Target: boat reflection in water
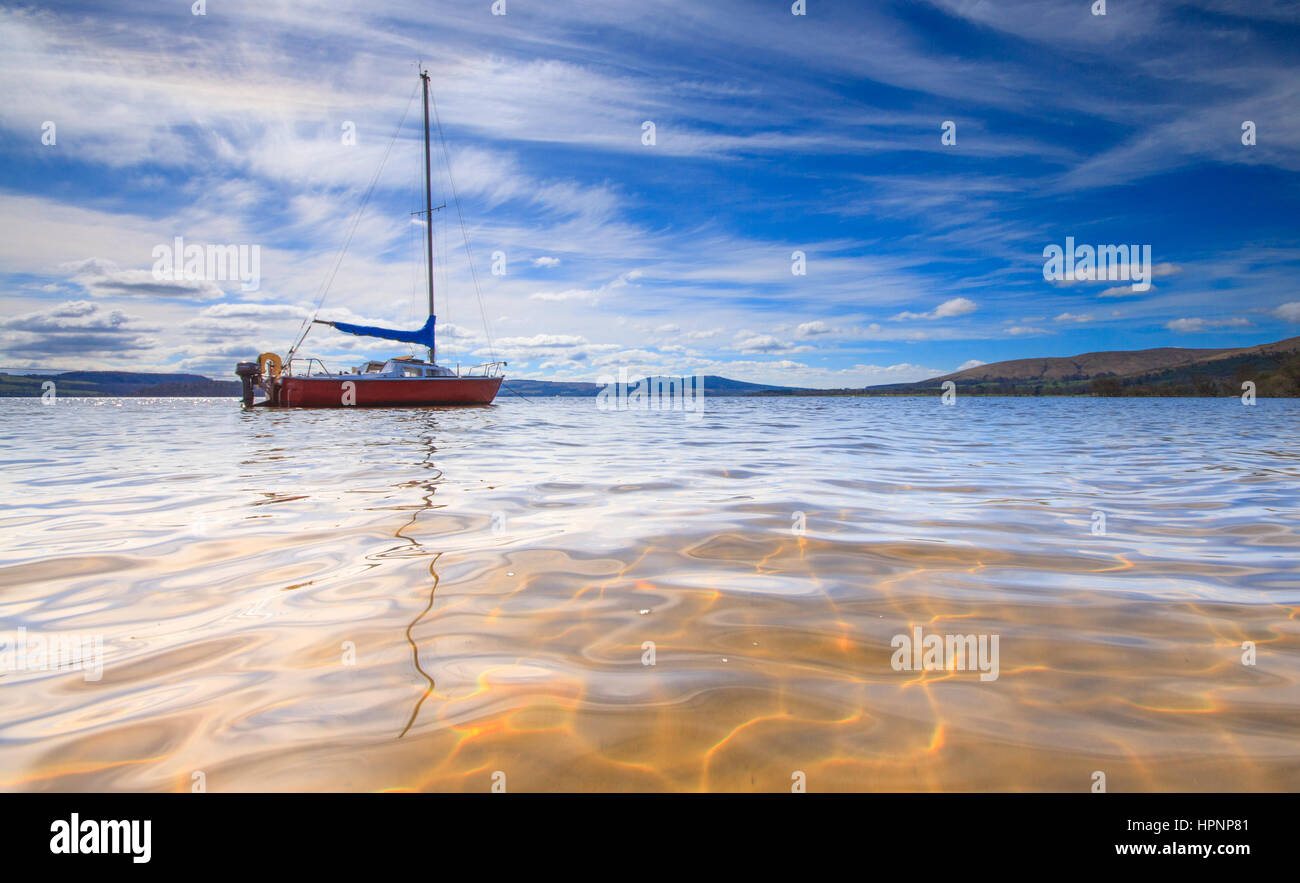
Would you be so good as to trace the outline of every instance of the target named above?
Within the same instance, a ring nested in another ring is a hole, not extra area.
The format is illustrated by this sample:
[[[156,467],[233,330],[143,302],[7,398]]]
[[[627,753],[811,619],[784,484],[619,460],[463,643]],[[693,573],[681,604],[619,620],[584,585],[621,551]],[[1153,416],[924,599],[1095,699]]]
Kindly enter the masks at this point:
[[[416,720],[425,701],[433,692],[436,687],[435,679],[420,665],[420,649],[411,633],[433,609],[439,578],[436,567],[441,552],[428,553],[416,538],[408,536],[403,532],[415,526],[421,512],[433,510],[436,484],[443,474],[433,466],[432,459],[434,452],[431,435],[429,438],[429,450],[424,465],[436,472],[423,487],[426,493],[421,497],[426,506],[412,510],[411,520],[396,531],[396,536],[406,540],[410,546],[400,554],[429,555],[428,571],[430,582],[427,604],[405,628],[405,638],[411,648],[413,666],[427,684],[399,737],[407,734]],[[393,549],[394,554],[400,549]]]

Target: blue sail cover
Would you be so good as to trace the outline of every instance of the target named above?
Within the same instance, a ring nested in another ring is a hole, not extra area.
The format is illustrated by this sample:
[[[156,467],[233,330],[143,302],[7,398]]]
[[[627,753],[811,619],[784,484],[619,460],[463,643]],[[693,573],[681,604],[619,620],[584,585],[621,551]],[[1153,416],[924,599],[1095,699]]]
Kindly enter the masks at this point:
[[[430,348],[434,348],[436,316],[430,315],[423,327],[417,330],[411,331],[353,324],[341,322],[335,322],[329,323],[335,328],[346,333],[421,345]]]

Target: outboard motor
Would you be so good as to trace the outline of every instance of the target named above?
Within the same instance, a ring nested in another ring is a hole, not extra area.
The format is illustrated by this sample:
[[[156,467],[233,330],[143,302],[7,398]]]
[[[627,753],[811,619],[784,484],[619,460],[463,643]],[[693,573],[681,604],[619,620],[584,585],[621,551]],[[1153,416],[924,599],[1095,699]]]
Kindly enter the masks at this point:
[[[251,362],[238,362],[236,369],[236,373],[242,381],[242,395],[244,407],[251,407],[254,402],[255,389],[261,378],[261,371],[258,364]]]

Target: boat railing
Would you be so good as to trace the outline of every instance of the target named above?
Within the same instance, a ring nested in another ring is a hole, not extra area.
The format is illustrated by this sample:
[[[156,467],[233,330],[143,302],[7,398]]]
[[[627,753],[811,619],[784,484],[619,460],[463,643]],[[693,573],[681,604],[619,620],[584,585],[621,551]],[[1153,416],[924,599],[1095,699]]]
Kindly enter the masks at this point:
[[[464,376],[469,377],[473,376],[494,377],[502,373],[504,368],[508,363],[505,361],[493,361],[470,367],[463,370],[459,376]]]
[[[337,376],[336,372],[330,371],[320,359],[315,357],[295,357],[285,364],[282,373],[287,376],[313,376],[313,366],[321,369],[315,374],[323,374],[331,377]],[[298,373],[294,373],[295,366],[300,367]]]
[[[320,358],[307,356],[295,357],[286,362],[281,372],[282,376],[297,376],[301,377],[324,376],[332,378],[355,376],[346,371],[342,373],[330,370]],[[504,361],[493,361],[462,369],[458,366],[457,376],[468,377],[495,377],[504,373],[503,369],[508,363]]]

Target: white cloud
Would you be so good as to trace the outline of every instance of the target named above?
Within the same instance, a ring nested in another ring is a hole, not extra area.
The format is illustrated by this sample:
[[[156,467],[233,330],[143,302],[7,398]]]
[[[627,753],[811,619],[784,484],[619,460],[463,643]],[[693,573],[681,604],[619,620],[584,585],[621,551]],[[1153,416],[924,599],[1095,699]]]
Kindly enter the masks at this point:
[[[945,318],[969,314],[977,310],[977,303],[962,297],[958,297],[946,301],[934,310],[934,318]]]
[[[531,337],[512,337],[502,338],[496,342],[503,347],[522,349],[543,348],[547,349],[579,346],[589,343],[585,337],[570,335],[538,334]]]
[[[824,322],[819,320],[799,324],[796,329],[796,335],[800,337],[812,337],[831,333],[833,329]]]
[[[1164,327],[1171,331],[1182,333],[1190,333],[1203,331],[1211,328],[1230,327],[1249,327],[1253,324],[1244,318],[1213,319],[1197,318],[1180,318],[1166,323]]]
[[[98,297],[175,298],[189,300],[216,300],[226,295],[225,291],[215,282],[203,280],[162,280],[155,278],[151,269],[121,269],[114,261],[98,258],[63,264],[60,269],[70,272],[70,279],[89,293]]]
[[[242,302],[216,304],[206,307],[198,313],[198,319],[241,320],[260,320],[294,318],[301,319],[312,314],[307,309],[299,306],[283,304],[243,303]]]
[[[117,310],[106,310],[101,305],[87,301],[70,301],[46,309],[0,319],[0,348],[15,360],[38,364],[47,360],[92,356],[134,354],[153,349],[159,342],[151,335],[159,329],[144,324],[140,319]]]
[[[923,313],[903,312],[891,317],[895,321],[918,319],[933,319],[950,318],[969,314],[976,311],[978,307],[976,303],[964,297],[957,297],[944,302],[931,311]]]
[[[1097,294],[1100,297],[1121,297],[1134,296],[1145,292],[1139,292],[1134,290],[1131,284],[1126,285],[1116,286],[1107,288]],[[1156,290],[1156,285],[1151,285],[1147,290],[1148,292]]]
[[[1273,315],[1288,322],[1295,323],[1300,323],[1300,301],[1296,301],[1283,304],[1274,309]]]
[[[596,289],[582,289],[578,288],[568,289],[556,292],[545,291],[535,292],[529,295],[530,299],[545,302],[555,302],[574,301],[596,303],[605,295],[615,292],[630,285],[643,276],[643,270],[634,270],[620,274],[615,278]]]
[[[782,341],[770,334],[750,334],[746,336],[739,336],[734,347],[742,353],[791,353],[809,351],[812,347],[798,346]],[[746,335],[744,331],[740,335]]]

